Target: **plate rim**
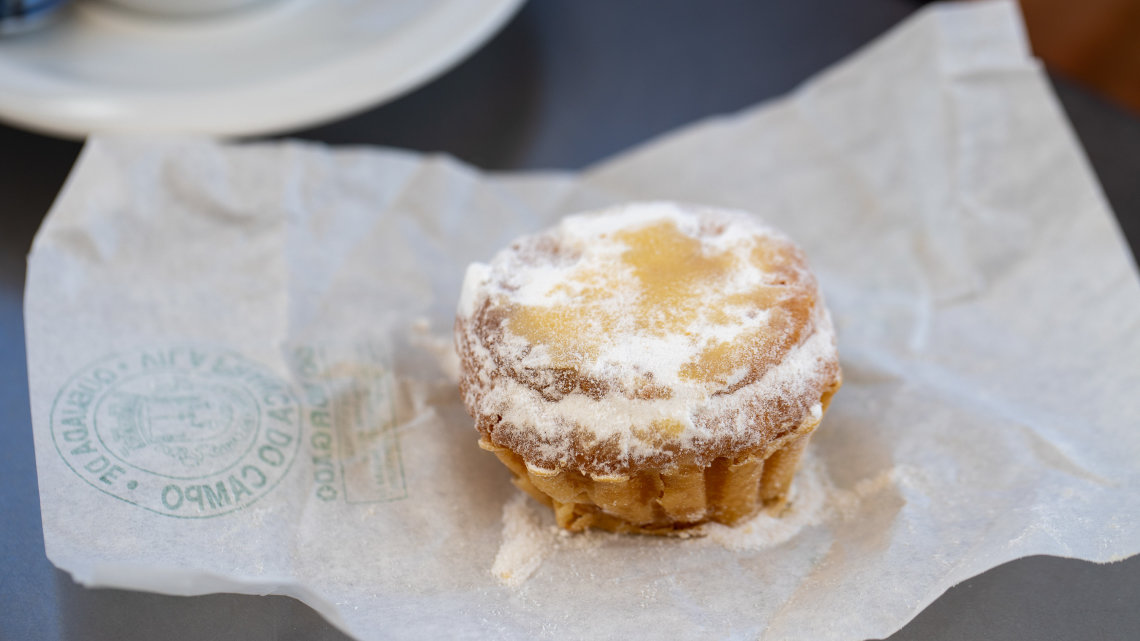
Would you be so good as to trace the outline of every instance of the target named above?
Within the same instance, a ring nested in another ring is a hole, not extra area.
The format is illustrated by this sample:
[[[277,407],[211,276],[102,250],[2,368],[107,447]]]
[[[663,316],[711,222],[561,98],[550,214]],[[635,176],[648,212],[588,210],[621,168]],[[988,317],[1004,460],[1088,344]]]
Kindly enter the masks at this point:
[[[275,77],[259,84],[207,92],[162,90],[151,94],[109,90],[77,102],[72,96],[78,87],[72,83],[67,94],[50,97],[22,95],[3,81],[4,70],[0,66],[0,121],[42,134],[69,139],[80,139],[97,134],[205,135],[228,139],[269,135],[320,125],[360,112],[400,97],[447,72],[498,33],[523,5],[526,0],[451,0],[436,5],[433,9],[374,44],[293,75]],[[436,31],[434,43],[443,42],[449,46],[419,47],[423,55],[393,72],[392,62],[400,50]],[[344,78],[377,77],[367,72],[383,69],[386,60],[389,66],[385,82],[344,82]],[[192,119],[177,122],[189,112]]]

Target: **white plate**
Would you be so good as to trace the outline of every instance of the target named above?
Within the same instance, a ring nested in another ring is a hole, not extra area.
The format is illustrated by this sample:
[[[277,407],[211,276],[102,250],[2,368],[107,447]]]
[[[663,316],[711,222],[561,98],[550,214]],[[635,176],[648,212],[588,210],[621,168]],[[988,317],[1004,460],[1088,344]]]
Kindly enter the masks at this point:
[[[82,137],[92,133],[186,133],[231,136],[272,133],[331,120],[395,97],[418,86],[457,63],[501,28],[523,0],[274,0],[250,9],[215,17],[186,19],[156,18],[94,2],[83,2],[65,12],[57,23],[36,32],[0,39],[0,119],[34,130],[67,137]]]

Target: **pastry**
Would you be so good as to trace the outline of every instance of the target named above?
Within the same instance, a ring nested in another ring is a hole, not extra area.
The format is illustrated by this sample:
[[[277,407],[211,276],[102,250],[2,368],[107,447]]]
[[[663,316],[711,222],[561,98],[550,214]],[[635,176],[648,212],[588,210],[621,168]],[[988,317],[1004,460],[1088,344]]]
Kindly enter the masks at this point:
[[[558,525],[571,530],[590,528],[669,535],[711,520],[733,525],[765,508],[778,510],[785,502],[800,456],[841,382],[833,325],[803,253],[786,237],[745,213],[662,202],[630,204],[565,218],[553,229],[520,239],[485,264],[473,263],[466,272],[455,325],[456,348],[461,360],[460,391],[480,435],[479,446],[494,453],[511,471],[517,486],[553,508]]]

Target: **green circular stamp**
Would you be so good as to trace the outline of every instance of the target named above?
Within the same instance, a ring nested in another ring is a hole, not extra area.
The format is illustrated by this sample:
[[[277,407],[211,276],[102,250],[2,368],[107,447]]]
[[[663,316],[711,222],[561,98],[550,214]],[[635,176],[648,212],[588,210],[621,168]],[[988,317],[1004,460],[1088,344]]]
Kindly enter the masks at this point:
[[[58,393],[51,411],[51,430],[55,447],[67,465],[90,485],[114,497],[157,513],[182,518],[205,518],[225,514],[248,506],[273,489],[289,470],[300,446],[300,404],[292,388],[268,369],[231,351],[191,346],[143,350],[104,357],[75,374]]]

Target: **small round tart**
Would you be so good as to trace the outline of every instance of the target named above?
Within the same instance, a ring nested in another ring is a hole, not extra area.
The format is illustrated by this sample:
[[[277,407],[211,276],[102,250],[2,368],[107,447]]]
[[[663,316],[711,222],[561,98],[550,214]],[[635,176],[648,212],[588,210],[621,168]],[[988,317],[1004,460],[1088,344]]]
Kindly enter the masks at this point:
[[[802,252],[787,238],[745,213],[656,202],[631,204],[568,217],[552,230],[519,239],[486,264],[472,263],[466,274],[455,326],[456,347],[461,361],[460,390],[481,435],[480,446],[495,453],[512,471],[518,486],[554,508],[559,525],[574,530],[596,527],[610,530],[667,534],[711,520],[733,524],[766,507],[782,506],[808,436],[816,428],[841,380],[833,326]]]

